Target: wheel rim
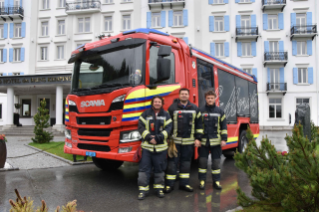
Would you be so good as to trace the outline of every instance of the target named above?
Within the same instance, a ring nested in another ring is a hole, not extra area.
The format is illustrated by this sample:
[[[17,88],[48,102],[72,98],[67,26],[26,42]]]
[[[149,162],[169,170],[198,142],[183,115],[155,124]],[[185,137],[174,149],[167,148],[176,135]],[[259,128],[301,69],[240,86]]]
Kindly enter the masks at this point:
[[[245,152],[245,150],[248,144],[247,138],[244,136],[243,135],[241,140],[242,146],[242,152]]]

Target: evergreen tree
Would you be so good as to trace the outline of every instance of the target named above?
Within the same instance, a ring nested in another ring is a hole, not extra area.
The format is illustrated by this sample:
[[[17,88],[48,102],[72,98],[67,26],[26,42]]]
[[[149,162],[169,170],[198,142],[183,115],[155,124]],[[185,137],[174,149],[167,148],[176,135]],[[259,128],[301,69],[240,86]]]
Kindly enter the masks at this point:
[[[238,203],[244,207],[254,204],[260,204],[266,209],[267,205],[278,206],[282,206],[286,211],[297,212],[303,211],[306,212],[314,212],[319,211],[319,156],[316,150],[317,145],[319,145],[319,131],[317,131],[316,139],[310,143],[307,137],[304,137],[303,128],[300,124],[294,126],[292,137],[287,135],[285,139],[289,150],[289,154],[283,154],[280,152],[276,152],[275,148],[268,139],[267,137],[262,139],[260,147],[258,147],[249,128],[247,132],[247,137],[250,142],[243,154],[235,153],[235,165],[248,174],[252,188],[251,194],[254,198],[249,197],[239,188],[237,188],[238,197]]]
[[[50,142],[53,138],[52,133],[50,133],[44,130],[44,129],[49,127],[50,126],[49,123],[50,115],[48,114],[49,110],[47,109],[46,108],[46,102],[44,98],[40,103],[40,107],[38,107],[38,111],[36,115],[34,116],[35,126],[34,130],[35,136],[35,138],[32,138],[33,142],[38,143],[46,143]]]

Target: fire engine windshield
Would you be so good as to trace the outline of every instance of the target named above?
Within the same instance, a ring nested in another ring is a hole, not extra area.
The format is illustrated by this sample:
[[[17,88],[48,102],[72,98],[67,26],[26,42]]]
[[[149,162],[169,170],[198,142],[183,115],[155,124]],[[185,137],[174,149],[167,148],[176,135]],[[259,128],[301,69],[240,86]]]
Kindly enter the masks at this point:
[[[97,91],[106,92],[119,88],[117,87],[134,86],[141,84],[144,78],[144,45],[136,45],[123,48],[117,48],[109,51],[82,57],[75,62],[72,84],[72,92],[86,92],[100,93]]]

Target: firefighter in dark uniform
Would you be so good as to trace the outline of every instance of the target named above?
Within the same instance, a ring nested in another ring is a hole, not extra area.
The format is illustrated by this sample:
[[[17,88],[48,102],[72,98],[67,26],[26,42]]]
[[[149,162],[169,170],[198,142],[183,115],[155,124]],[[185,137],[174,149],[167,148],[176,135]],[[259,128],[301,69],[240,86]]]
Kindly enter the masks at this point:
[[[198,149],[199,153],[199,171],[200,189],[205,189],[206,176],[207,170],[207,164],[209,152],[211,152],[212,165],[211,170],[212,168],[213,188],[220,190],[222,189],[220,182],[220,159],[222,152],[221,147],[226,146],[227,136],[227,132],[226,117],[222,109],[216,106],[215,103],[216,95],[214,91],[209,91],[205,93],[206,105],[200,110],[201,112],[203,124],[204,134],[201,141],[201,147]]]
[[[166,174],[166,186],[164,192],[169,193],[174,189],[174,184],[176,179],[177,169],[179,165],[179,181],[180,189],[191,192],[194,190],[189,184],[191,161],[193,156],[194,148],[194,142],[195,146],[199,146],[201,137],[203,133],[201,118],[201,114],[197,106],[189,102],[189,90],[185,88],[179,90],[179,99],[175,99],[173,103],[169,108],[169,112],[173,120],[173,130],[171,138],[175,144],[178,152],[178,157],[168,158],[168,166]]]
[[[139,165],[138,181],[139,191],[138,199],[141,200],[145,199],[149,192],[149,188],[150,176],[153,169],[154,175],[154,188],[158,197],[163,198],[164,196],[163,190],[165,183],[165,173],[167,162],[167,147],[168,149],[167,140],[168,136],[171,132],[172,128],[172,120],[167,112],[162,108],[164,103],[163,97],[158,96],[154,96],[151,102],[151,108],[142,113],[139,119],[138,126],[138,130],[142,137],[142,156]]]

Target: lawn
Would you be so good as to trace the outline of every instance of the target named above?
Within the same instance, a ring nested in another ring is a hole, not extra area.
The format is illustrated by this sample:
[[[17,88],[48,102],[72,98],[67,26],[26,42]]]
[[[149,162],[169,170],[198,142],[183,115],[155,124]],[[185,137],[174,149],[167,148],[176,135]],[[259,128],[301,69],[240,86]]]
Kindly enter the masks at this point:
[[[35,143],[29,143],[29,145],[40,149],[45,151],[56,155],[71,161],[73,161],[73,155],[64,153],[64,143],[66,142],[62,141],[64,142],[53,142],[41,144]],[[84,157],[81,156],[77,156],[77,159],[80,160]],[[92,158],[90,157],[87,158],[88,161],[92,161]]]
[[[284,209],[281,207],[267,207],[266,211],[265,209],[264,211],[261,206],[257,205],[252,205],[252,206],[244,208],[243,210],[238,210],[238,212],[263,212],[267,211],[276,212],[284,212]]]

